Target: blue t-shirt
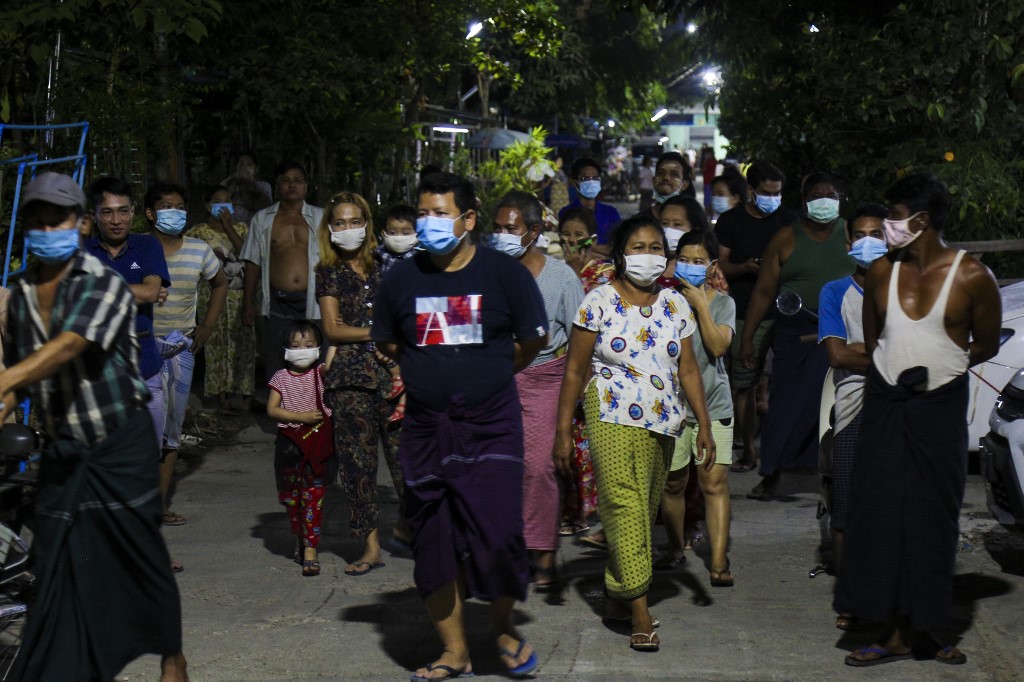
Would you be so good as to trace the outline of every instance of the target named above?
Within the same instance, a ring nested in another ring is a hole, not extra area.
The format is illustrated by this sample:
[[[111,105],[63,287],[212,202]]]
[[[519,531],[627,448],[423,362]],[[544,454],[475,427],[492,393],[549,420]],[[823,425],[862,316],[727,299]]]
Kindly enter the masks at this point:
[[[612,206],[596,201],[594,211],[597,228],[597,244],[605,244],[609,243],[612,230],[621,222],[621,217],[617,210]],[[582,208],[581,204],[577,198],[559,211],[559,220],[565,211],[574,208]]]
[[[820,293],[818,310],[819,320],[818,342],[822,343],[828,338],[837,338],[849,344],[864,344],[862,310],[864,297],[862,290],[851,275],[825,284]],[[837,367],[833,372],[833,381],[836,389],[834,429],[836,433],[844,429],[856,416],[862,407],[865,376]]]
[[[86,241],[86,250],[97,258],[105,265],[116,272],[130,285],[141,284],[146,276],[159,275],[162,287],[170,287],[171,283],[162,247],[156,238],[150,235],[136,234],[129,234],[125,248],[114,258],[101,244],[99,238],[94,237]],[[139,369],[142,378],[147,380],[159,371],[162,362],[153,331],[153,304],[145,303],[137,306],[136,329],[140,346]]]
[[[530,271],[515,259],[492,249],[477,247],[470,263],[456,272],[439,271],[426,252],[396,263],[383,278],[373,306],[372,339],[377,342],[398,344],[401,348],[401,369],[410,398],[432,410],[445,410],[453,397],[463,395],[468,406],[478,405],[507,387],[513,381],[514,341],[538,339],[547,334],[548,321],[541,293]]]

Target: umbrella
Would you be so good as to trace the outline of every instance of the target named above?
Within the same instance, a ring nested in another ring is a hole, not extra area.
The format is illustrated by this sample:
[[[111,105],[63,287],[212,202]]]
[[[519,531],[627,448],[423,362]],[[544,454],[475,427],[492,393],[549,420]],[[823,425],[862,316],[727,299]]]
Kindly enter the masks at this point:
[[[484,128],[471,134],[467,142],[468,147],[476,149],[502,150],[517,142],[528,142],[531,138],[527,133],[503,128]]]

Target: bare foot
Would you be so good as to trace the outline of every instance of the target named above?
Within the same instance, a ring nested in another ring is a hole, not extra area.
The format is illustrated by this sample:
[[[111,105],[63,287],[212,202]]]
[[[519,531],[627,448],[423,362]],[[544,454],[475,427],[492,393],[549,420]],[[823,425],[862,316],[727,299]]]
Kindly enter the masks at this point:
[[[187,663],[182,651],[175,654],[163,657],[161,664],[161,673],[160,682],[189,682],[189,677],[187,671]]]

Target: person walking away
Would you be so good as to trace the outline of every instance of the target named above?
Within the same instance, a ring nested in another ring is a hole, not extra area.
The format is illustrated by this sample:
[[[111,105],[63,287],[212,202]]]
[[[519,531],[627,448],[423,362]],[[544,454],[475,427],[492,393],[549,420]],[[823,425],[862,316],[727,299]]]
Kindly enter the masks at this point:
[[[254,389],[255,339],[254,329],[242,324],[241,311],[243,296],[244,264],[238,256],[248,232],[246,223],[234,220],[232,197],[224,186],[218,186],[204,196],[204,204],[207,214],[207,221],[190,228],[190,235],[207,243],[220,261],[228,283],[228,292],[224,309],[205,347],[204,394],[208,397],[216,396],[220,413],[229,415],[238,414],[230,402],[234,396],[240,397],[242,406],[248,413]],[[211,289],[207,286],[199,286],[198,311],[203,317],[209,308]]]
[[[731,350],[730,374],[736,417],[735,444],[742,443],[743,458],[732,466],[732,471],[738,473],[755,470],[759,463],[758,451],[754,444],[757,431],[757,394],[764,370],[766,356],[771,346],[775,311],[769,308],[754,333],[754,365],[748,369],[740,359],[740,341],[745,329],[744,322],[766,249],[770,241],[781,228],[799,219],[799,214],[781,205],[786,176],[775,165],[759,159],[751,165],[747,172],[744,189],[744,203],[721,215],[714,228],[720,243],[719,265],[729,284],[729,291],[737,306],[737,326]]]
[[[515,258],[529,270],[541,292],[547,316],[548,344],[529,365],[515,376],[522,409],[525,454],[523,492],[524,538],[531,560],[534,587],[540,590],[553,589],[557,584],[555,561],[558,544],[560,509],[559,479],[551,455],[554,443],[559,391],[565,368],[565,355],[572,324],[584,295],[580,280],[569,266],[541,252],[536,241],[543,231],[543,212],[541,203],[526,192],[514,191],[502,198],[497,205],[492,236],[492,247]]]
[[[280,348],[285,330],[295,321],[314,320],[317,325],[320,313],[315,294],[315,269],[320,257],[316,233],[322,218],[322,209],[306,202],[308,187],[305,169],[297,162],[287,160],[281,162],[275,170],[275,182],[278,201],[254,215],[239,258],[246,263],[243,278],[242,324],[253,327],[257,311],[263,318],[265,375],[268,380],[281,366]]]
[[[317,365],[320,354],[320,330],[309,322],[299,322],[285,332],[286,345],[282,350],[286,366],[271,377],[267,408],[268,417],[278,420],[278,432],[275,444],[274,470],[279,502],[285,506],[292,532],[296,539],[293,560],[302,565],[302,575],[308,577],[319,575],[321,570],[317,552],[320,541],[323,513],[323,501],[329,458],[334,452],[333,441],[326,445],[320,441],[333,433],[323,425],[332,418],[331,409],[324,404],[323,366]],[[321,435],[317,426],[325,430]]]
[[[128,283],[80,247],[79,229],[86,206],[86,196],[69,176],[43,172],[25,188],[19,208],[26,241],[34,260],[13,285],[8,322],[7,369],[0,374],[0,425],[27,393],[48,439],[41,456],[32,548],[35,597],[11,679],[73,682],[84,679],[112,680],[133,659],[146,652],[161,655],[161,682],[185,682],[188,678],[182,644],[180,599],[159,527],[161,514],[155,433],[146,406],[149,396],[139,371],[134,298]]]
[[[166,408],[163,449],[160,470],[160,487],[166,525],[181,525],[187,522],[184,517],[170,510],[169,493],[179,450],[196,357],[212,334],[227,299],[228,283],[220,263],[208,245],[199,239],[182,235],[187,221],[187,194],[184,188],[170,184],[156,184],[147,191],[144,201],[145,213],[152,234],[161,244],[171,281],[166,301],[154,311],[154,332],[164,357],[162,369],[163,386]],[[210,304],[203,321],[197,325],[196,312],[199,283],[204,278],[211,286]]]
[[[675,439],[683,427],[683,407],[678,400],[680,387],[693,410],[700,429],[696,439],[697,458],[713,463],[716,455],[699,369],[689,338],[697,328],[690,307],[679,293],[655,284],[665,267],[666,238],[659,225],[649,218],[635,217],[624,222],[614,234],[610,252],[617,272],[614,281],[591,290],[582,302],[570,338],[566,369],[559,397],[558,422],[553,456],[562,475],[571,474],[573,413],[582,391],[600,502],[601,515],[609,551],[605,572],[607,617],[631,622],[630,648],[639,651],[656,651],[661,647],[646,597],[652,581],[651,533]]]
[[[803,180],[804,217],[798,222],[779,230],[768,245],[748,309],[740,345],[740,360],[748,370],[756,367],[755,335],[758,328],[779,292],[785,290],[798,293],[804,308],[795,315],[776,317],[773,343],[774,355],[768,413],[762,432],[761,482],[747,495],[754,499],[769,500],[774,497],[783,469],[799,466],[816,466],[818,459],[818,416],[822,386],[828,366],[827,352],[816,344],[818,295],[826,282],[855,272],[855,264],[848,254],[846,224],[839,214],[840,198],[837,179],[826,173],[812,173]]]
[[[692,341],[704,388],[706,404],[717,454],[711,466],[703,461],[696,449],[698,427],[694,416],[697,412],[688,405],[683,433],[676,441],[661,503],[662,515],[669,541],[669,552],[655,562],[655,569],[673,569],[684,561],[686,500],[684,495],[689,478],[691,459],[695,462],[698,481],[705,500],[705,521],[711,544],[710,580],[713,587],[730,587],[734,582],[727,554],[729,542],[731,509],[728,481],[732,452],[732,434],[733,404],[724,357],[729,350],[735,325],[735,304],[729,296],[719,292],[709,284],[712,271],[717,268],[718,254],[717,240],[711,230],[694,230],[684,235],[679,242],[676,270],[680,291],[694,312],[697,325]]]
[[[514,601],[526,599],[529,566],[523,538],[523,425],[514,373],[525,368],[547,344],[547,319],[541,294],[530,272],[519,263],[491,249],[478,248],[469,237],[478,224],[475,192],[470,181],[447,172],[423,177],[418,190],[417,234],[424,252],[397,264],[383,281],[374,304],[372,335],[379,349],[400,363],[406,380],[408,408],[401,435],[400,461],[405,478],[406,513],[412,532],[415,582],[445,649],[436,661],[415,671],[414,679],[437,679],[469,674],[472,670],[463,615],[465,599],[475,597],[490,603],[500,657],[510,676],[528,676],[539,666],[537,653],[516,630],[511,619]]]
[[[888,214],[886,207],[879,204],[864,204],[857,209],[848,223],[850,255],[858,265],[853,275],[827,283],[823,288],[819,300],[818,343],[825,346],[833,372],[835,396],[832,449],[831,495],[828,503],[830,528],[835,566],[841,566],[844,532],[848,513],[850,488],[856,445],[860,430],[865,376],[872,363],[865,350],[862,318],[864,277],[872,262],[886,255],[888,250],[882,221]],[[853,621],[849,614],[838,614],[835,625],[840,629],[849,630]]]
[[[885,192],[890,214],[883,224],[892,254],[874,262],[865,279],[863,316],[865,348],[872,360],[865,388],[861,433],[857,444],[840,574],[834,601],[836,611],[887,625],[887,632],[872,644],[845,657],[847,665],[873,665],[910,658],[915,635],[922,650],[932,651],[936,661],[949,664],[966,663],[966,654],[938,639],[938,633],[949,626],[955,561],[959,539],[959,517],[966,481],[968,369],[997,355],[1002,305],[997,284],[990,270],[965,252],[948,247],[942,235],[951,206],[949,190],[934,175],[917,172],[898,181]]]

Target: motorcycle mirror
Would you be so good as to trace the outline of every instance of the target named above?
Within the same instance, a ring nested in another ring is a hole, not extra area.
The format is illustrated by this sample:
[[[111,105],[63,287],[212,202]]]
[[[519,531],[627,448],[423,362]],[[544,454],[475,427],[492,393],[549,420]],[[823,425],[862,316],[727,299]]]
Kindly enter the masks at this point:
[[[0,431],[0,457],[21,457],[31,454],[39,448],[39,442],[36,432],[24,424],[6,424]]]
[[[796,292],[788,290],[783,290],[777,296],[775,302],[777,309],[783,314],[789,316],[795,315],[800,312],[803,307],[802,298]]]

